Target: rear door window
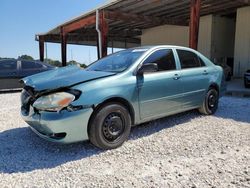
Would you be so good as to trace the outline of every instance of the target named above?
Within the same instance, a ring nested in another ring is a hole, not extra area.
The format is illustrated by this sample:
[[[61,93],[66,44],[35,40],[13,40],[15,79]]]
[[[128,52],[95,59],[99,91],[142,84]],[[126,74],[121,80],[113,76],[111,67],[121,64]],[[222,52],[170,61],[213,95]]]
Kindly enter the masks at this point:
[[[204,62],[198,57],[198,55],[190,51],[182,50],[177,50],[178,55],[180,60],[181,67],[182,69],[195,68],[201,67],[205,66]]]
[[[176,70],[176,64],[173,52],[171,49],[162,49],[152,53],[144,62],[143,64],[145,64],[154,63],[158,65],[158,72],[161,71],[165,71]]]

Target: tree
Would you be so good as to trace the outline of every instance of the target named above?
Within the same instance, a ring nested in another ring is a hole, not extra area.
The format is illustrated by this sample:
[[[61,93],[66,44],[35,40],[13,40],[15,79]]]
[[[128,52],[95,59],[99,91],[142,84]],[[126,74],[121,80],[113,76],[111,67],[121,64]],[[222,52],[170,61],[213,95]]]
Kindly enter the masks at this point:
[[[68,62],[67,65],[78,65],[79,63],[74,60],[72,60]]]
[[[78,62],[74,60],[72,60],[68,62],[67,65],[77,65],[81,67],[81,68],[85,68],[88,67],[84,64]]]
[[[35,59],[31,56],[27,55],[22,55],[18,57],[18,59],[27,60],[33,60]]]
[[[45,62],[53,66],[60,67],[62,66],[62,63],[60,61],[56,60],[49,59],[45,59]]]
[[[80,67],[85,69],[87,66],[88,65],[82,64],[80,64]]]

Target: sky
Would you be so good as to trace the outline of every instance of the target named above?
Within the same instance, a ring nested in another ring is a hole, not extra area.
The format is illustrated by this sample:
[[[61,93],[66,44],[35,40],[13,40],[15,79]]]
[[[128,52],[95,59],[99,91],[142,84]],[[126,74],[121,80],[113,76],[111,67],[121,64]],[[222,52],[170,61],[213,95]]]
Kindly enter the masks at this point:
[[[95,8],[100,5],[104,4],[107,0],[0,0],[0,57],[7,57],[16,58],[21,55],[27,54],[37,59],[39,58],[39,50],[38,43],[35,39],[35,34],[46,32],[60,24]],[[88,64],[96,59],[97,57],[96,47],[73,45],[67,45],[67,60],[75,60],[82,63]],[[61,60],[60,44],[47,43],[47,57],[52,59]]]

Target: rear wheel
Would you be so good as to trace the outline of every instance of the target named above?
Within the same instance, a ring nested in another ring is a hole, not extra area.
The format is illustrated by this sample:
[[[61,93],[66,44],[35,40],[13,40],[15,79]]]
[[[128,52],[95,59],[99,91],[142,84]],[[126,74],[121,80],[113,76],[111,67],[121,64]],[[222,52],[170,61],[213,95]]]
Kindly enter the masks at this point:
[[[89,137],[91,142],[96,146],[102,149],[113,149],[118,147],[122,145],[127,139],[129,135],[131,128],[131,119],[130,115],[128,111],[125,107],[120,104],[116,103],[108,103],[99,109],[92,119],[90,123],[89,132]]]
[[[213,88],[210,88],[207,93],[204,100],[202,105],[199,109],[199,112],[206,115],[211,115],[215,113],[218,107],[219,98],[219,94],[217,90]]]

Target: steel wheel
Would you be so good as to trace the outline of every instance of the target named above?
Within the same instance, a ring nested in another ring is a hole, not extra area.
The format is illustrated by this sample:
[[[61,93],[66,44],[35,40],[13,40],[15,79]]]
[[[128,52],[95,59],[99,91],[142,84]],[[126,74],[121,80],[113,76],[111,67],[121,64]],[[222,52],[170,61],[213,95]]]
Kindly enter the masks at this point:
[[[206,115],[211,115],[215,113],[218,107],[219,98],[219,94],[217,90],[213,88],[210,88],[207,93],[202,105],[199,109],[199,112]]]
[[[211,111],[214,107],[215,109],[215,107],[217,104],[218,99],[217,92],[214,91],[210,93],[207,100],[208,100],[207,103],[208,103],[208,107]]]
[[[90,141],[96,146],[103,149],[113,149],[118,147],[122,145],[127,139],[129,135],[131,127],[131,119],[130,114],[127,108],[122,105],[118,103],[107,103],[96,111],[90,123],[88,132]]]
[[[114,112],[114,113],[109,114],[104,120],[102,129],[104,137],[108,140],[106,141],[112,142],[119,138],[122,134],[123,134],[125,125],[124,118],[123,116],[122,118],[122,114]]]

